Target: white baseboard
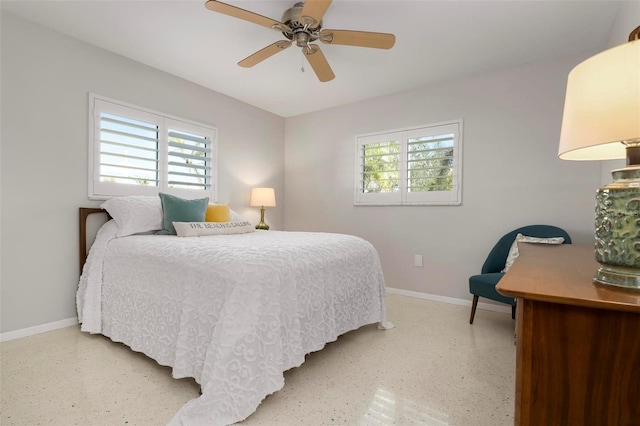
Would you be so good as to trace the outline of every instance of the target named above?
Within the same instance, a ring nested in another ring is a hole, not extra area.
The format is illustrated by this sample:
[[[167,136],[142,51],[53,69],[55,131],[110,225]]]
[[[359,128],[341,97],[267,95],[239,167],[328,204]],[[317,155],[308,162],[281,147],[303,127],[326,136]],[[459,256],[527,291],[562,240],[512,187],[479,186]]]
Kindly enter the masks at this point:
[[[35,326],[12,331],[0,333],[0,342],[4,342],[24,337],[26,337],[54,330],[71,326],[78,324],[78,318],[76,317],[71,318]]]
[[[456,298],[425,293],[387,287],[386,288],[387,293],[419,298],[440,302],[471,307],[472,302],[470,300],[460,299]],[[511,313],[511,306],[501,306],[493,304],[479,302],[476,308],[492,311],[503,313]]]

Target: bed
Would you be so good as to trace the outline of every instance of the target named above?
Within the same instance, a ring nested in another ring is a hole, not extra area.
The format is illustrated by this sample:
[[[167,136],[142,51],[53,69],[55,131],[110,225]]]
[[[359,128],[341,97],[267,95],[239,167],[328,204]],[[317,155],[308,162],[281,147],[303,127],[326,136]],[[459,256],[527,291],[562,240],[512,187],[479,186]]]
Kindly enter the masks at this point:
[[[100,227],[83,267],[77,294],[78,315],[83,332],[102,334],[152,358],[161,365],[171,366],[173,378],[193,377],[201,388],[201,396],[185,404],[168,424],[173,425],[227,425],[243,420],[255,411],[264,397],[284,387],[284,371],[301,365],[308,353],[319,350],[342,334],[368,324],[378,323],[380,329],[393,327],[386,319],[384,279],[377,252],[369,242],[355,236],[327,233],[261,231],[185,238],[173,235],[122,232],[128,225],[115,217]],[[87,216],[101,209],[80,208],[81,263],[84,260]]]

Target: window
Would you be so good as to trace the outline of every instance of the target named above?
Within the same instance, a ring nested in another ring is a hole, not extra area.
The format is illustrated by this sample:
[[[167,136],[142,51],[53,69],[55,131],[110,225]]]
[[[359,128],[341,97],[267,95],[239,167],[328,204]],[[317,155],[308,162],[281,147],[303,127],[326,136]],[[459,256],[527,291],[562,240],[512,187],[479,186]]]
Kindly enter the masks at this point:
[[[461,205],[462,163],[462,119],[450,122],[397,131],[358,136],[356,140],[356,182],[355,205]]]
[[[105,199],[113,196],[132,195],[152,195],[164,192],[188,198],[209,197],[213,202],[216,198],[216,129],[119,102],[90,95],[89,142],[89,199]]]

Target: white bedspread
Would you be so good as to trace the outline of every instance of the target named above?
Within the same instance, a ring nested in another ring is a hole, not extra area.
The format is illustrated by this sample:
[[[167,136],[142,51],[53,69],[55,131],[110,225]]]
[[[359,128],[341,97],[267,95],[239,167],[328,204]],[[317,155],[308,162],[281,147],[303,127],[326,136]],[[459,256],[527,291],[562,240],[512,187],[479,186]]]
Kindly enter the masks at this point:
[[[85,265],[77,295],[78,314],[84,331],[103,334],[172,368],[174,378],[193,377],[201,385],[202,395],[188,402],[171,421],[170,425],[227,425],[243,420],[254,412],[265,396],[282,388],[284,384],[283,372],[302,364],[307,353],[318,350],[344,333],[375,322],[385,325],[384,280],[377,252],[370,243],[360,238],[343,234],[260,231],[247,234],[184,238],[150,235],[115,238],[116,224],[112,220],[101,228]]]

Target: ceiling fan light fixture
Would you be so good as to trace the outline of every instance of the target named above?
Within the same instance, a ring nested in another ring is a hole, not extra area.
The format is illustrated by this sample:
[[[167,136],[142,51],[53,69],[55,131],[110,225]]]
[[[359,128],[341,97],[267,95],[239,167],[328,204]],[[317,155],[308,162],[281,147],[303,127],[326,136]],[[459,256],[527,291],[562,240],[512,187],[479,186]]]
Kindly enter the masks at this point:
[[[309,33],[303,32],[297,32],[293,34],[294,38],[294,41],[298,47],[304,47],[308,45],[311,41],[313,41]]]

